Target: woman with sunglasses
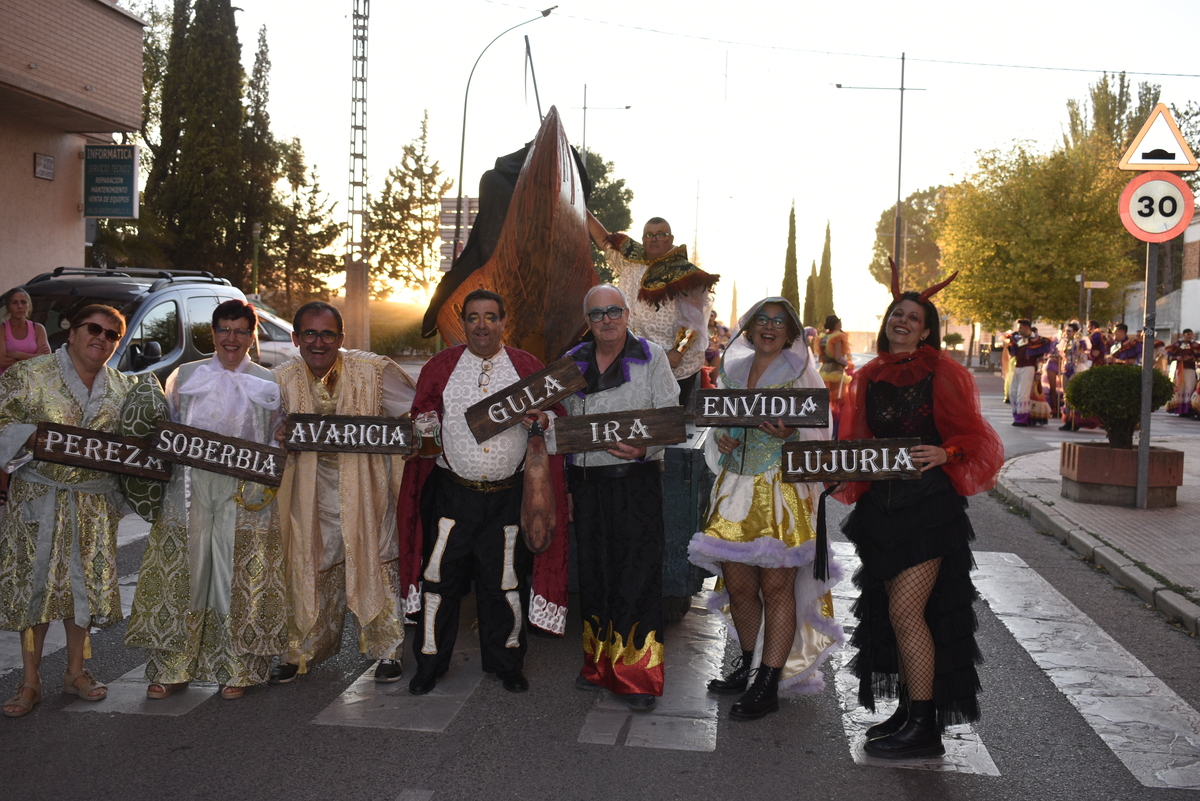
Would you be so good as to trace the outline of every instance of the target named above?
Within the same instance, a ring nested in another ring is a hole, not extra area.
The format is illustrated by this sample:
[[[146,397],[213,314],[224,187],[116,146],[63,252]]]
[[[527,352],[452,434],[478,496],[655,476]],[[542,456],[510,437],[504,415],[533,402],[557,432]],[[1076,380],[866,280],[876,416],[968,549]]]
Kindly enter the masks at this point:
[[[0,374],[15,363],[50,353],[46,332],[43,326],[28,319],[32,304],[30,296],[24,287],[17,286],[5,293],[0,299],[9,317],[4,322],[4,336],[0,338]],[[8,496],[9,474],[0,469],[0,507],[6,505]]]
[[[123,400],[136,381],[107,366],[126,328],[122,314],[107,306],[89,304],[75,314],[65,346],[53,353],[18,362],[0,375],[0,463],[13,469],[11,491],[13,506],[0,528],[0,629],[21,632],[24,676],[14,695],[2,705],[6,717],[24,717],[43,697],[40,667],[43,643],[51,621],[62,619],[67,639],[67,667],[62,691],[86,701],[101,701],[108,691],[84,666],[89,627],[107,628],[122,619],[117,570],[117,527],[121,515],[117,476],[110,473],[32,459],[32,452],[37,424],[42,421],[112,433],[119,431]]]
[[[705,456],[716,475],[703,530],[695,535],[689,547],[689,560],[721,577],[709,606],[721,610],[741,651],[729,675],[708,682],[710,693],[742,696],[730,709],[731,718],[755,719],[777,710],[779,689],[796,694],[818,693],[824,686],[819,666],[844,639],[841,628],[832,616],[831,589],[841,577],[831,558],[828,580],[820,581],[812,576],[817,544],[812,516],[821,485],[785,482],[780,469],[782,442],[803,439],[829,439],[829,428],[789,428],[777,420],[754,428],[712,429]],[[741,319],[738,332],[725,352],[719,374],[720,389],[812,389],[824,386],[804,339],[802,325],[787,299],[771,296],[758,302]]]
[[[147,648],[147,698],[164,699],[184,689],[192,679],[217,683],[222,700],[241,699],[246,687],[267,682],[272,657],[286,650],[286,606],[282,541],[273,491],[223,474],[177,466],[165,493],[163,507],[147,541],[125,641],[126,645]],[[217,306],[212,315],[213,357],[181,366],[168,377],[165,390],[173,421],[218,434],[265,444],[269,441],[275,412],[280,406],[280,390],[271,372],[251,362],[247,354],[254,341],[258,320],[253,306],[241,300],[228,300]]]

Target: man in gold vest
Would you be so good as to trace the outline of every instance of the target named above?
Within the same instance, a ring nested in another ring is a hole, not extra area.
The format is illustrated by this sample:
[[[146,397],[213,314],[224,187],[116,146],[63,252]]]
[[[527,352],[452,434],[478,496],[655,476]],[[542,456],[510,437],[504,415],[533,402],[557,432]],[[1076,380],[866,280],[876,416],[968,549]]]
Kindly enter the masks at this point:
[[[271,683],[284,684],[340,650],[345,611],[354,613],[360,628],[359,651],[379,661],[374,680],[389,683],[400,680],[405,600],[400,588],[395,512],[403,464],[398,456],[349,452],[319,453],[309,451],[289,454],[278,498],[287,567],[289,599],[289,649],[271,674]],[[410,410],[416,384],[392,359],[359,350],[339,351],[345,337],[340,311],[326,303],[313,301],[297,310],[292,337],[302,355],[275,369],[285,413],[368,416],[400,416]]]

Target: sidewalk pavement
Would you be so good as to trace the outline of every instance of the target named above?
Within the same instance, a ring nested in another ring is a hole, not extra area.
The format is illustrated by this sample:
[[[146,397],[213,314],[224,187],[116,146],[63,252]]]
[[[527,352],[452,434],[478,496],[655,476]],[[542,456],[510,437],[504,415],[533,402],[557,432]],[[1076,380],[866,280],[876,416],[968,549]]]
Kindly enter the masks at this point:
[[[1200,634],[1200,439],[1188,437],[1152,437],[1152,444],[1184,451],[1184,483],[1177,491],[1177,507],[1143,510],[1073,502],[1061,496],[1060,449],[1053,449],[1010,459],[1002,469],[996,489],[1013,504],[1027,511],[1037,527],[1052,534],[1086,558],[1105,568],[1117,581],[1193,634]]]

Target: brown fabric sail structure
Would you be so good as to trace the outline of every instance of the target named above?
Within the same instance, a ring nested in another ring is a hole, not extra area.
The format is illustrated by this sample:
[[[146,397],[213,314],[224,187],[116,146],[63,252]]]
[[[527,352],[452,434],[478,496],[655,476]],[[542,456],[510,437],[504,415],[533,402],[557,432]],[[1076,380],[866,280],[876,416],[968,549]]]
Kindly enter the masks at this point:
[[[555,107],[551,107],[529,151],[513,193],[498,241],[487,262],[462,280],[436,311],[437,329],[448,344],[465,343],[461,317],[463,298],[474,289],[483,288],[499,293],[506,303],[505,344],[528,351],[544,362],[552,361],[577,342],[585,328],[581,305],[586,291],[597,282],[591,259],[587,226],[584,182]]]

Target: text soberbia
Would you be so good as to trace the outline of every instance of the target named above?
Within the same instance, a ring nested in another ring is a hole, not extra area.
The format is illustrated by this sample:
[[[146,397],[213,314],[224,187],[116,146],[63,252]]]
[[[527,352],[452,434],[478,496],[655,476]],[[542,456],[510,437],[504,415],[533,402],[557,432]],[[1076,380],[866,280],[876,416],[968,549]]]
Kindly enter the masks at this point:
[[[151,441],[155,454],[165,460],[277,488],[281,483],[285,454],[280,450],[247,440],[224,436],[188,426],[160,421]]]

